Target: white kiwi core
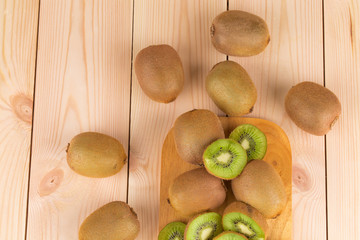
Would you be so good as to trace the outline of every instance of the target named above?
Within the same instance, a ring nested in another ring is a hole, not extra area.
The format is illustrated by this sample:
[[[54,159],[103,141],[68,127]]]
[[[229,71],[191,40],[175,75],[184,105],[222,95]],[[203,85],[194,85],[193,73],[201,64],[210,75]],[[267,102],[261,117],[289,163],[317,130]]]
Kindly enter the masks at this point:
[[[205,240],[209,239],[209,238],[211,235],[213,231],[213,228],[212,227],[208,227],[206,228],[201,231],[200,238],[201,240]]]
[[[245,235],[250,236],[254,234],[254,232],[247,226],[239,222],[237,225],[239,230]]]
[[[248,140],[247,139],[243,139],[242,143],[241,141],[241,146],[246,150],[250,148],[250,144]]]
[[[222,163],[228,163],[231,159],[232,155],[228,152],[224,152],[220,154],[217,158],[218,161]]]

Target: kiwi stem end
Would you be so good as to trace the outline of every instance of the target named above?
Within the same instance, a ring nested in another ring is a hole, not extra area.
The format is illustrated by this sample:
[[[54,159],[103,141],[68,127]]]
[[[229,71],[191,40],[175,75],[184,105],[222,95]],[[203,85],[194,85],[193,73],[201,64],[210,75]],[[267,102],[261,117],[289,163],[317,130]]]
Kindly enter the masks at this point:
[[[66,149],[66,153],[68,153],[68,150],[70,146],[70,144],[69,142]]]
[[[213,23],[210,28],[210,33],[212,38],[213,37],[215,32],[215,27]]]

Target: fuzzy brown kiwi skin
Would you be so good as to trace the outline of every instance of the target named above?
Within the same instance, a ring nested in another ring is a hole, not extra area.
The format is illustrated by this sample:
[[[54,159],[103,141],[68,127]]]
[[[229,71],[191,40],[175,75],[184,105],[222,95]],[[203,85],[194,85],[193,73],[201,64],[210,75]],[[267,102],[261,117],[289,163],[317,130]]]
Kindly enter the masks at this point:
[[[270,41],[269,31],[265,21],[256,15],[247,12],[236,10],[230,10],[232,11],[227,11],[220,14],[214,19],[210,29],[210,33],[213,46],[220,52],[232,56],[250,56],[262,53]]]
[[[225,200],[226,196],[226,190],[223,181],[211,175],[203,168],[198,168],[186,172],[178,176],[171,184],[168,191],[169,195],[169,200],[170,204],[180,215],[188,217],[207,210],[216,208],[220,206]]]
[[[288,115],[297,126],[305,131],[314,135],[321,136],[325,135],[334,125],[338,119],[341,113],[341,106],[340,102],[334,93],[321,85],[311,82],[301,82],[290,89],[285,99],[285,108]]]
[[[79,240],[100,240],[104,239],[111,240],[135,240],[140,230],[140,223],[137,218],[137,215],[131,207],[125,203],[120,201],[115,201],[107,204],[101,207],[95,211],[84,220],[79,230]]]
[[[174,101],[183,89],[184,83],[184,72],[181,60],[175,49],[168,45],[162,44],[164,45],[153,45],[143,49],[137,54],[134,65],[137,78],[142,89],[147,96],[153,100],[162,103],[168,103]]]
[[[176,149],[179,155],[183,160],[193,164],[203,166],[202,156],[204,151],[208,145],[220,138],[225,138],[224,130],[223,129],[220,120],[216,114],[208,110],[202,109],[195,109],[185,113],[178,117],[175,122],[173,128],[173,133],[175,144]]]
[[[247,239],[247,237],[241,234],[236,232],[226,231],[222,233],[214,238],[214,240],[220,239],[220,236],[221,238],[224,234],[225,235],[229,233],[232,233],[242,237],[245,239]]]
[[[257,90],[252,80],[244,68],[237,63],[232,61],[224,61],[215,65],[206,78],[206,89],[209,96],[221,110],[230,116],[241,116],[252,112],[255,103],[257,99]]]
[[[225,215],[232,212],[238,212],[243,214],[253,219],[261,228],[264,232],[266,236],[267,235],[268,225],[264,216],[257,210],[251,206],[247,204],[242,202],[237,201],[228,205],[225,209],[223,215]]]
[[[85,132],[77,135],[71,140],[66,149],[67,157],[67,162],[70,168],[79,174],[87,177],[100,178],[112,176],[120,171],[126,162],[127,157],[123,145],[116,139],[107,135],[95,132]]]
[[[267,218],[274,218],[281,214],[287,203],[287,197],[284,184],[281,178],[272,165],[262,160],[253,160],[246,165],[240,176],[232,180],[231,185],[235,198],[250,205],[256,209]]]

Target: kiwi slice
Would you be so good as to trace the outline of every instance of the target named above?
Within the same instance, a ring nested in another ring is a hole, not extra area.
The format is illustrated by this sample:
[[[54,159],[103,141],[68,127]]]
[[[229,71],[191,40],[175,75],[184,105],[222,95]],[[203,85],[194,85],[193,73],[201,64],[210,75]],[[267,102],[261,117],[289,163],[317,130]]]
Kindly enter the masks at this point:
[[[233,179],[237,177],[241,173],[245,166],[247,162],[247,157],[246,152],[242,146],[237,142],[231,139],[219,139],[206,148],[204,152],[203,157],[204,164],[208,172],[213,175],[219,178],[226,179]]]
[[[185,240],[210,240],[217,236],[218,235],[223,231],[221,220],[222,218],[220,214],[213,212],[207,212],[209,213],[204,213],[197,216],[188,222],[185,232]]]
[[[214,240],[247,240],[247,239],[244,235],[234,232],[227,231],[222,233],[221,234],[214,238]]]
[[[180,222],[172,222],[168,224],[160,231],[158,238],[158,240],[184,240],[184,234],[186,226],[184,223]]]
[[[223,227],[225,231],[232,231],[240,233],[244,235],[251,240],[265,240],[265,232],[267,229],[267,224],[265,219],[262,214],[252,207],[251,206],[241,202],[234,202],[225,208],[224,213],[222,220]]]
[[[246,150],[248,162],[254,159],[262,159],[265,155],[267,148],[267,140],[265,135],[263,132],[253,125],[249,124],[243,124],[234,129],[231,133],[229,137],[231,139],[233,139],[241,144],[242,147]]]
[[[223,226],[225,230],[231,231],[235,231],[243,234],[250,239],[258,240],[262,239],[266,239],[263,237],[265,237],[264,233],[261,228],[257,224],[255,221],[246,215],[238,212],[234,212],[224,215],[223,220]]]

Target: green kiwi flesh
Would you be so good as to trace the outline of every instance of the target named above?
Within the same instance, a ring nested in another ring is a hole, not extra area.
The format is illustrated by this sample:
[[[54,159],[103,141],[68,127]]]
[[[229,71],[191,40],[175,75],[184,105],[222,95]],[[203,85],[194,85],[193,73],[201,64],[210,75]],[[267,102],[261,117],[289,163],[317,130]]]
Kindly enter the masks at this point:
[[[226,179],[233,179],[237,177],[242,171],[247,163],[247,157],[246,152],[242,146],[237,142],[231,139],[219,139],[214,142],[204,150],[203,159],[205,167],[209,173],[219,178]]]
[[[221,234],[214,238],[214,240],[247,240],[247,239],[244,235],[234,232],[227,231],[222,233]]]
[[[266,232],[268,228],[268,225],[265,218],[261,213],[251,206],[239,201],[235,201],[230,204],[224,209],[222,222],[224,227],[225,231],[234,231],[240,233],[244,235],[248,238],[252,240],[262,240],[266,238]]]
[[[266,153],[267,147],[267,140],[265,135],[263,132],[253,125],[249,124],[243,124],[234,129],[231,133],[229,137],[229,138],[233,139],[241,144],[241,146],[245,149],[247,153],[247,157],[248,161],[250,161],[254,159],[263,159]]]
[[[172,222],[168,224],[160,231],[158,238],[158,240],[184,240],[184,234],[186,226],[184,223],[180,222]]]
[[[246,215],[242,213],[238,212],[230,212],[232,213],[225,214],[223,217],[223,224],[224,230],[229,231],[233,231],[238,232],[245,235],[248,238],[252,240],[256,240],[265,239],[265,235],[262,229],[261,228],[253,219]]]
[[[211,212],[207,213],[201,214],[189,221],[186,228],[185,233],[185,240],[210,240],[217,236],[218,235],[223,231],[221,220],[222,218],[220,214],[214,212]]]

